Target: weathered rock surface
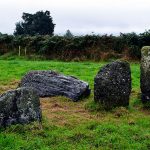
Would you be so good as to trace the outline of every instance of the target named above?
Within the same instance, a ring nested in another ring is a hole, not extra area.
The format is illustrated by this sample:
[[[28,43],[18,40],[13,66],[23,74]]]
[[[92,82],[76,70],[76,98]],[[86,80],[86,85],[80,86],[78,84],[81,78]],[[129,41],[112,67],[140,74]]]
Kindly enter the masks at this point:
[[[72,76],[65,76],[60,74],[53,71],[31,71],[24,76],[19,86],[24,87],[31,87],[35,89],[40,97],[59,96],[65,96],[73,100],[73,101],[77,101],[83,97],[85,97],[89,96],[90,92],[89,86],[88,83],[82,81]]]
[[[39,97],[36,92],[33,89],[29,88],[17,88],[19,89],[9,91],[5,93],[0,96],[0,127],[3,126],[8,126],[14,124],[22,124],[29,123],[32,121],[41,121],[41,117],[40,102]]]
[[[129,63],[122,61],[115,61],[102,67],[96,76],[94,80],[94,99],[95,101],[100,103],[105,109],[110,109],[114,107],[123,106],[128,106],[129,104],[129,98],[131,91],[131,73]]]
[[[141,94],[142,102],[145,103],[150,102],[150,46],[146,46],[142,48],[141,51],[141,74],[140,83],[142,95]]]

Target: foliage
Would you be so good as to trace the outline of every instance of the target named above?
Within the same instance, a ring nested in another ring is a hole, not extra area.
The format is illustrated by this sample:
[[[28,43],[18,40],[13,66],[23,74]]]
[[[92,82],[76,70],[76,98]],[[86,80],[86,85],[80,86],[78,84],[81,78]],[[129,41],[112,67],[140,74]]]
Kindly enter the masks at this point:
[[[56,36],[44,35],[40,35],[32,36],[22,35],[18,36],[6,35],[1,34],[0,37],[0,53],[1,55],[11,51],[18,53],[19,46],[21,49],[21,51],[24,55],[24,50],[26,49],[27,50],[27,54],[28,56],[33,55],[40,55],[48,59],[53,59],[69,61],[72,60],[76,61],[89,60],[93,60],[95,61],[112,59],[121,58],[125,58],[135,60],[139,60],[141,56],[140,48],[141,50],[142,46],[149,45],[150,45],[150,31],[145,31],[145,32],[138,35],[139,34],[133,33],[129,33],[125,34],[121,33],[119,36],[107,35],[96,35],[74,36],[65,36],[67,35],[62,36],[54,35]]]
[[[70,30],[67,30],[64,36],[68,38],[72,38],[73,36],[73,35]]]
[[[13,41],[14,37],[11,35],[4,34],[0,34],[0,55],[2,55],[9,52],[12,48],[13,50],[14,45],[13,47]]]
[[[55,24],[53,24],[53,20],[51,16],[50,17],[50,12],[48,11],[42,12],[44,11],[39,11],[34,14],[24,13],[23,14],[22,18],[23,20],[23,21],[16,23],[16,29],[14,33],[14,35],[32,35],[30,36],[37,35],[53,35]]]

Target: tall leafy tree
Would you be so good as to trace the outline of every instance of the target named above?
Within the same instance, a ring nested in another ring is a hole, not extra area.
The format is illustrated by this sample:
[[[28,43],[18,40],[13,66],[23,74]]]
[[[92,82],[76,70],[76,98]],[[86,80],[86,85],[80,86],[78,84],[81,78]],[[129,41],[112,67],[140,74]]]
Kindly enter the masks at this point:
[[[50,17],[50,12],[48,11],[42,12],[44,11],[39,11],[35,13],[35,14],[23,13],[22,17],[23,21],[16,23],[16,28],[14,32],[14,35],[53,35],[54,31],[55,23],[54,25],[53,20],[51,16]]]

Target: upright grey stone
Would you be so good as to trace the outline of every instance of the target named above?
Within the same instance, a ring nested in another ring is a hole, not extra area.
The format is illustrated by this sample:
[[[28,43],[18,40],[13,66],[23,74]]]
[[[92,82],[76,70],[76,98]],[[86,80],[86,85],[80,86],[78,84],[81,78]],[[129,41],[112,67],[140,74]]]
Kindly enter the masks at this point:
[[[142,94],[141,97],[143,103],[145,103],[150,102],[150,46],[144,46],[141,50],[141,72],[140,83],[141,83],[140,85]]]
[[[41,113],[39,96],[37,94],[32,88],[17,88],[19,89],[9,91],[5,93],[0,96],[0,127],[3,126],[8,126],[14,124],[22,124],[29,123],[32,121],[41,121]]]
[[[110,109],[114,107],[123,106],[128,106],[129,104],[129,98],[131,91],[131,74],[130,67],[129,63],[122,61],[115,61],[102,67],[96,76],[94,80],[94,100],[99,103],[106,109]]]
[[[52,71],[31,71],[28,73],[23,77],[19,86],[22,87],[31,87],[35,89],[40,97],[59,96],[65,96],[73,100],[73,101],[77,101],[83,97],[85,97],[89,96],[90,93],[89,84],[76,78],[72,76],[65,76],[56,72]]]

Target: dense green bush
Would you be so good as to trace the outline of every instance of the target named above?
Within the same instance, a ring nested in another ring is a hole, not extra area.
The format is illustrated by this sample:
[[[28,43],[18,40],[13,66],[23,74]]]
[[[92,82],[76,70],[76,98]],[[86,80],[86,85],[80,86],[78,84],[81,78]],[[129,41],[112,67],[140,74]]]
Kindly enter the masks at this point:
[[[3,34],[0,34],[0,55],[2,55],[9,52],[14,52],[18,53],[18,48],[22,51],[26,50],[27,51],[27,55],[40,55],[45,57],[49,59],[73,60],[95,60],[117,58],[121,58],[123,57],[133,59],[140,59],[141,56],[140,51],[141,47],[146,45],[150,45],[150,31],[146,31],[146,32],[139,34],[133,33],[129,33],[125,34],[121,33],[119,36],[107,35],[95,35],[75,36],[71,37],[63,36],[51,36],[47,35],[43,36],[39,35],[35,36],[15,36]],[[21,53],[24,54],[26,53]]]
[[[0,55],[4,54],[5,53],[9,52],[9,49],[10,51],[13,47],[13,41],[14,37],[11,35],[4,34],[0,34]]]

